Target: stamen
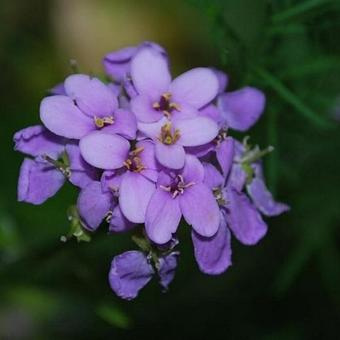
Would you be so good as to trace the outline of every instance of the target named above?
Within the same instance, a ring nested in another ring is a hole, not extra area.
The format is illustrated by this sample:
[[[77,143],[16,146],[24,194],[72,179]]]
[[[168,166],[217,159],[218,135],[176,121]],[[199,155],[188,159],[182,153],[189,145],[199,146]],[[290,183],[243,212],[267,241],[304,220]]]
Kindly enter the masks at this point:
[[[180,137],[180,132],[177,128],[172,134],[171,122],[167,123],[161,128],[161,133],[159,139],[163,144],[170,145],[176,143],[177,141]]]
[[[106,125],[112,125],[114,123],[114,119],[113,116],[109,116],[101,118],[102,117],[96,117],[95,115],[94,120],[96,127],[101,128],[102,128]]]
[[[143,165],[139,155],[144,149],[144,147],[138,147],[129,153],[129,158],[123,162],[123,165],[129,170],[135,172],[139,172],[145,169],[144,165]]]

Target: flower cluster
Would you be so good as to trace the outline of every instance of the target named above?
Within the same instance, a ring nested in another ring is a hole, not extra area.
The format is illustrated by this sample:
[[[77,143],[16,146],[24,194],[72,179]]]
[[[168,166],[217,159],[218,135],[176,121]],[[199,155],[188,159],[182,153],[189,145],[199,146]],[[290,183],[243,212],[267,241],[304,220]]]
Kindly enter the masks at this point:
[[[138,46],[127,48],[107,54],[102,62],[109,80],[104,82],[95,77],[83,74],[72,74],[61,84],[52,89],[50,95],[43,99],[40,106],[41,125],[27,127],[14,135],[15,149],[27,155],[21,167],[18,188],[18,200],[40,205],[56,193],[66,181],[80,188],[77,204],[69,209],[71,228],[69,236],[74,235],[80,240],[88,241],[91,235],[105,220],[110,234],[129,231],[139,250],[128,251],[113,258],[109,275],[110,286],[119,297],[132,300],[154,275],[158,276],[161,285],[165,290],[173,279],[179,256],[177,230],[183,219],[190,227],[195,258],[201,271],[213,275],[223,273],[231,264],[231,233],[244,245],[254,245],[267,233],[267,226],[261,215],[274,216],[288,210],[288,206],[274,201],[264,182],[261,158],[273,148],[261,149],[257,146],[252,147],[245,137],[241,143],[230,135],[230,131],[247,131],[258,119],[264,110],[265,95],[251,86],[235,91],[226,91],[228,76],[222,72],[211,68],[195,68],[171,79],[168,56],[165,50],[155,43],[145,42]]]

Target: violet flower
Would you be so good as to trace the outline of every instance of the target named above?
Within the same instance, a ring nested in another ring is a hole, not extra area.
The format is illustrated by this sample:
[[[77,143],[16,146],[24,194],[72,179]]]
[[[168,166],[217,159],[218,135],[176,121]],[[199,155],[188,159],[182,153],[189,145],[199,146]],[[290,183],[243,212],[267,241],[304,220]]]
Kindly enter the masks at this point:
[[[141,141],[136,144],[136,148],[130,152],[130,145],[128,141],[120,136],[103,132],[93,132],[80,140],[80,146],[81,154],[88,163],[100,169],[109,170],[119,169],[120,184],[119,185],[119,204],[123,214],[129,220],[134,223],[143,223],[145,219],[145,213],[147,205],[155,189],[154,183],[157,179],[157,166],[154,155],[154,146],[152,142],[148,141]]]
[[[66,95],[56,95],[47,97],[42,100],[40,108],[40,117],[46,128],[55,134],[64,137],[74,139],[80,139],[91,132],[96,130],[100,130],[119,134],[129,139],[134,139],[136,134],[136,120],[133,114],[125,109],[118,109],[118,103],[117,98],[109,87],[96,78],[92,78],[86,75],[78,74],[69,76],[64,83]]]
[[[255,124],[263,112],[265,107],[265,96],[263,92],[253,87],[248,86],[238,90],[224,93],[218,96],[217,103],[222,115],[222,121],[224,126],[238,131],[246,131]]]
[[[159,277],[161,286],[166,290],[173,279],[175,274],[175,270],[177,266],[178,258],[178,252],[173,252],[167,255],[160,257],[155,267],[152,266],[150,257],[146,256],[143,252],[137,251],[129,251],[114,257],[109,274],[109,282],[112,289],[118,296],[124,299],[129,300],[136,298],[139,292],[152,278],[157,273]]]
[[[73,184],[79,187],[83,187],[92,181],[96,179],[98,175],[96,170],[87,164],[81,159],[78,146],[74,144],[67,144],[69,141],[53,134],[47,130],[41,125],[26,128],[17,132],[14,136],[15,149],[29,156],[35,157],[35,159],[26,158],[21,166],[18,184],[18,200],[28,202],[34,204],[41,204],[56,193],[62,186],[67,178]],[[66,162],[60,161],[60,157],[67,158]]]
[[[185,158],[185,147],[191,147],[203,145],[214,139],[218,133],[218,125],[212,120],[205,117],[200,117],[184,119],[174,119],[171,121],[164,117],[155,123],[138,123],[138,128],[144,135],[153,139],[155,143],[155,155],[159,163],[168,168],[173,169],[180,169],[184,166]]]
[[[146,232],[149,238],[154,242],[158,244],[163,244],[171,240],[172,236],[176,231],[180,222],[182,215],[188,224],[200,235],[208,237],[213,235],[217,232],[220,220],[220,216],[218,206],[212,193],[207,186],[203,183],[204,175],[204,169],[198,158],[187,154],[184,169],[178,172],[169,172],[161,171],[157,181],[157,188],[151,198],[146,211],[145,226]]]
[[[122,83],[129,76],[130,72],[130,66],[132,57],[143,47],[148,47],[153,49],[167,58],[166,51],[159,45],[153,42],[146,41],[137,46],[126,47],[122,49],[110,52],[111,53],[106,54],[103,60],[103,64],[106,74],[116,82]]]
[[[133,84],[139,95],[131,99],[131,108],[140,122],[149,123],[155,122],[159,120],[164,116],[168,118],[191,118],[197,116],[198,110],[213,100],[218,93],[219,85],[218,79],[213,70],[206,68],[196,68],[186,72],[171,81],[171,76],[169,71],[167,59],[160,53],[150,48],[143,48],[134,56],[131,62],[131,76]]]

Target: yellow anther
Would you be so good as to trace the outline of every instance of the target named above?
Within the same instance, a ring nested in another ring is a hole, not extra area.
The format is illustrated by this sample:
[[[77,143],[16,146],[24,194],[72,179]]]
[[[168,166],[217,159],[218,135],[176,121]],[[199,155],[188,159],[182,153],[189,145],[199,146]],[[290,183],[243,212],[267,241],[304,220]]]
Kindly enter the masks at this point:
[[[103,118],[94,116],[94,120],[96,127],[101,128],[102,128],[106,125],[112,125],[114,122],[114,118],[111,116],[103,117]]]

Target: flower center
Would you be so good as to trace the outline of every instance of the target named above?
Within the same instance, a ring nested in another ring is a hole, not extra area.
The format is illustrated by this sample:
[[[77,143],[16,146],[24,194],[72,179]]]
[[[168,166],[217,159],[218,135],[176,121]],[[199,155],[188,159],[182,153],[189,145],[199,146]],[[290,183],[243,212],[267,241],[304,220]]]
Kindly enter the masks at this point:
[[[100,117],[96,117],[95,115],[94,120],[95,126],[100,129],[107,125],[112,125],[114,122],[114,117],[112,116]]]
[[[193,182],[185,183],[184,179],[182,175],[177,175],[173,180],[173,182],[168,186],[162,186],[161,184],[160,188],[168,192],[172,195],[172,198],[176,198],[179,194],[183,194],[186,188],[188,188],[194,185],[195,183]]]
[[[213,194],[217,202],[220,206],[224,206],[226,204],[226,200],[225,199],[221,188],[219,187],[215,187],[217,188],[213,188]]]
[[[214,140],[214,143],[215,141],[216,145],[218,145],[222,142],[227,138],[227,130],[225,129],[221,129],[219,132],[219,133]]]
[[[139,147],[130,152],[129,155],[128,159],[123,163],[126,168],[130,171],[135,172],[139,172],[146,168],[144,166],[142,163],[140,156],[141,153],[144,149],[144,147]]]
[[[162,126],[161,131],[159,138],[159,139],[162,143],[167,145],[171,145],[176,143],[180,137],[180,131],[177,129],[173,130],[170,122],[169,122]]]
[[[171,97],[172,97],[171,93],[167,92],[163,93],[165,94],[162,94],[159,101],[154,103],[153,106],[153,107],[155,110],[163,112],[164,115],[168,118],[170,117],[173,110],[180,111],[180,107],[177,103],[171,102]]]

